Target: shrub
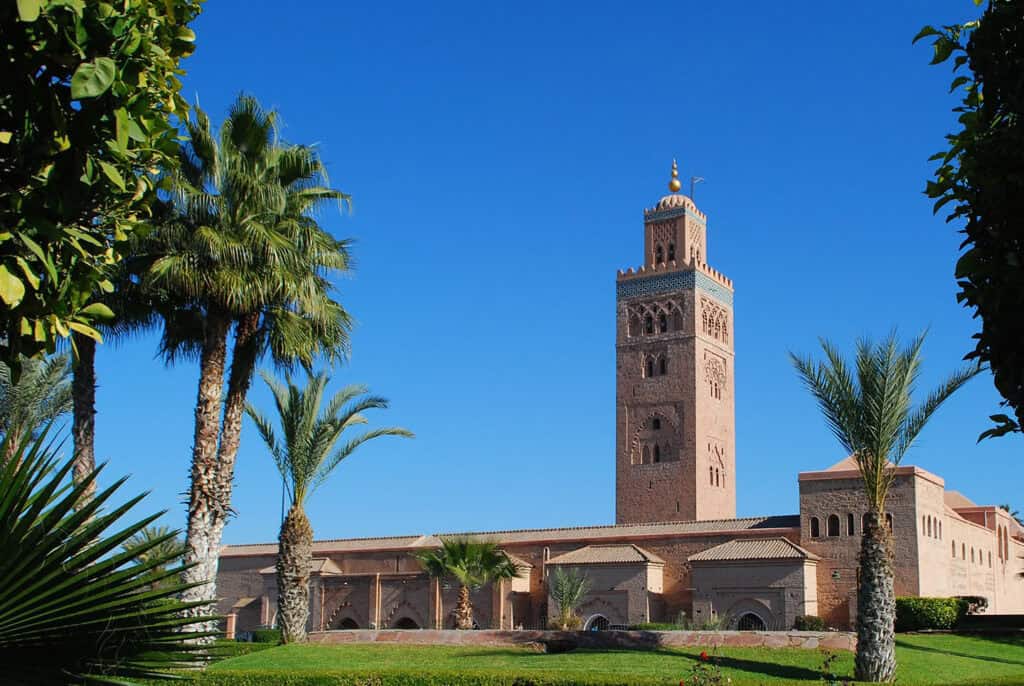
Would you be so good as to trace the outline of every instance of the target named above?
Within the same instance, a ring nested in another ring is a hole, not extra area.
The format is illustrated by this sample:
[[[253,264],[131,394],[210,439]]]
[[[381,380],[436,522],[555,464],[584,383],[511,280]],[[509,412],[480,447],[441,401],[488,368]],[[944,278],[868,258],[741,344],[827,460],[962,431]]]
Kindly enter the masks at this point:
[[[630,625],[629,629],[639,631],[672,631],[683,630],[680,625],[673,623],[646,622]]]
[[[798,615],[795,619],[793,628],[798,631],[823,631],[827,630],[827,626],[824,620],[818,616],[810,615]]]
[[[899,632],[927,630],[943,630],[953,628],[960,618],[967,612],[969,604],[966,600],[958,598],[908,597],[897,597],[896,602],[896,614],[895,629]]]
[[[268,628],[264,629],[258,629],[251,632],[251,641],[254,643],[270,643],[277,644],[281,642],[281,630],[274,628]]]

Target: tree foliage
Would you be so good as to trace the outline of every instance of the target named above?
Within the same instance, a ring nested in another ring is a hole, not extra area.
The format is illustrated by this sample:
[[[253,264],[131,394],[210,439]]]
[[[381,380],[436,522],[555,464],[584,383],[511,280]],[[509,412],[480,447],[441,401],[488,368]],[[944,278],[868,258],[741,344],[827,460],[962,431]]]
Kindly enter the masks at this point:
[[[96,294],[111,289],[106,270],[119,260],[126,238],[146,221],[157,188],[159,168],[175,161],[178,135],[169,118],[188,109],[179,94],[180,60],[193,52],[194,35],[188,25],[199,13],[202,0],[134,0],[123,2],[72,0],[19,0],[0,4],[0,38],[6,49],[0,79],[0,334],[4,339],[0,358],[13,365],[21,354],[29,356],[54,349],[57,341],[75,331],[99,339],[94,323],[110,316],[110,309],[95,299]]]
[[[122,503],[116,493],[126,479],[120,479],[83,505],[82,497],[99,472],[92,472],[82,484],[70,483],[71,462],[57,462],[55,447],[44,435],[34,441],[21,443],[15,450],[15,458],[0,469],[0,604],[0,659],[5,684],[124,683],[120,677],[151,678],[166,676],[166,670],[196,666],[204,659],[188,642],[197,634],[188,627],[194,620],[179,616],[186,605],[175,599],[184,586],[176,581],[182,571],[168,556],[154,553],[177,534],[171,531],[117,551],[163,513],[124,523],[123,518],[144,496],[133,497]],[[0,450],[6,452],[6,440]]]
[[[931,37],[934,50],[932,65],[952,61],[954,76],[950,90],[962,96],[956,111],[960,129],[946,136],[949,147],[931,158],[939,162],[933,180],[928,182],[925,193],[936,200],[935,211],[951,204],[952,209],[946,221],[964,223],[965,238],[955,272],[959,287],[958,300],[982,322],[974,350],[967,356],[990,365],[996,387],[1014,416],[995,414],[990,417],[996,425],[983,433],[981,439],[1020,431],[1024,423],[1024,220],[1024,78],[1024,0],[990,0],[981,18],[964,24],[923,28],[914,41]]]
[[[30,359],[23,362],[20,376],[15,380],[10,367],[0,361],[0,432],[8,441],[9,450],[13,450],[16,446],[71,410],[70,368],[68,356],[63,354],[50,357],[44,360]]]
[[[577,614],[577,610],[583,599],[589,591],[591,586],[589,579],[575,570],[566,572],[561,566],[556,566],[554,571],[549,578],[549,592],[558,609],[558,617],[553,622],[560,630],[571,630],[578,629],[581,624],[581,619]]]

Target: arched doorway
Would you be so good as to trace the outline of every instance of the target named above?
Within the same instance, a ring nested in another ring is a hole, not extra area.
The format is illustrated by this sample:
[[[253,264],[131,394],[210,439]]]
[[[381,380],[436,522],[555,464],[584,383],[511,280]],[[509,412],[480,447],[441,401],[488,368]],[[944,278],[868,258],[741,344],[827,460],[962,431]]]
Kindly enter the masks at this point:
[[[609,629],[610,622],[604,615],[596,614],[589,618],[585,624],[584,629],[587,631],[605,631]]]
[[[338,624],[338,629],[343,630],[354,630],[359,628],[357,623],[354,619],[350,617],[346,617]]]
[[[418,629],[420,628],[416,621],[406,616],[401,618],[394,623],[393,628],[398,629]]]
[[[766,631],[766,623],[760,616],[752,612],[746,612],[739,617],[736,625],[736,629],[742,631]]]

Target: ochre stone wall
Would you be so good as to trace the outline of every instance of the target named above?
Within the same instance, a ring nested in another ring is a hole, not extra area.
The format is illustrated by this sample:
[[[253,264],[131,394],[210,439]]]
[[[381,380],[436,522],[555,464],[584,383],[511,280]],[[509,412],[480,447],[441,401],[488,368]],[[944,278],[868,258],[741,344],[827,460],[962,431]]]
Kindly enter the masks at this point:
[[[787,630],[792,628],[797,615],[817,615],[818,609],[813,600],[805,595],[805,588],[815,586],[815,563],[800,560],[699,562],[693,564],[693,586],[699,590],[694,599],[694,612],[696,617],[707,616],[710,610],[720,617],[728,617],[732,629],[743,614],[752,612],[762,619],[769,630]]]

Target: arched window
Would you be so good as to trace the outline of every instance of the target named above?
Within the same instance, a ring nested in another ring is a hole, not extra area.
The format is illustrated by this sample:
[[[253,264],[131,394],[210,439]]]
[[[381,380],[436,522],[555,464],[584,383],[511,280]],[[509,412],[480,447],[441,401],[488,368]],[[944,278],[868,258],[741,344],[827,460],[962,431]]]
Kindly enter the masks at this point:
[[[659,361],[659,373],[664,376],[667,372],[667,357],[662,356]]]
[[[992,557],[990,549],[988,552],[988,567],[991,568],[992,566]]]
[[[652,426],[652,430],[656,430],[656,431],[661,429],[661,422],[660,418],[656,417],[654,417],[651,424]]]
[[[812,538],[816,538],[820,537],[820,530],[819,521],[817,517],[811,517],[810,522],[810,534]]]
[[[641,453],[641,464],[649,464],[649,449],[647,445],[643,445]]]
[[[660,462],[661,457],[661,453],[660,448],[656,443],[653,449],[653,459],[655,463]]]
[[[891,534],[893,531],[893,517],[891,513],[886,513],[885,516],[886,525]]]
[[[718,468],[716,468],[715,471],[715,484],[716,486],[720,486],[720,474]]]
[[[966,560],[966,547],[964,543],[962,543],[961,546],[961,559]]]
[[[1008,539],[1008,535],[1006,527],[1004,525],[1003,530],[1003,559],[1008,560],[1009,556]]]
[[[951,541],[952,558],[956,559],[956,549],[955,540]]]
[[[938,536],[939,540],[942,540],[942,524],[941,520],[937,520],[937,528]]]
[[[861,529],[862,533],[863,533],[867,531],[868,518],[868,513],[864,513],[862,516],[862,522]]]
[[[668,245],[668,251],[667,256],[669,261],[675,261],[675,245],[671,241]]]
[[[922,535],[927,535],[927,517],[926,515],[922,515],[921,529]]]
[[[644,332],[647,334],[652,334],[654,331],[654,325],[653,318],[650,314],[646,314],[644,320]]]
[[[928,537],[933,537],[933,533],[932,520],[931,516],[928,516],[927,521],[927,533]]]
[[[974,563],[975,559],[975,551],[973,547],[970,550],[970,557],[971,563]]]
[[[655,264],[659,264],[663,262],[663,250],[662,245],[658,244],[655,250]]]
[[[710,485],[714,485],[714,470],[713,466],[709,466],[709,483]]]
[[[855,519],[853,513],[847,513],[847,535],[851,536],[855,535]]]
[[[645,363],[645,374],[646,378],[654,377],[654,361],[653,357],[647,357]]]
[[[659,328],[659,333],[664,333],[668,331],[668,321],[666,313],[660,313],[658,318]]]
[[[827,535],[830,537],[836,537],[840,535],[840,526],[839,517],[832,513],[827,520]]]

